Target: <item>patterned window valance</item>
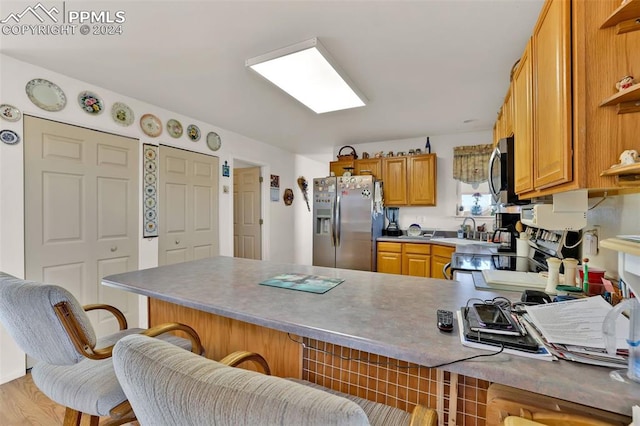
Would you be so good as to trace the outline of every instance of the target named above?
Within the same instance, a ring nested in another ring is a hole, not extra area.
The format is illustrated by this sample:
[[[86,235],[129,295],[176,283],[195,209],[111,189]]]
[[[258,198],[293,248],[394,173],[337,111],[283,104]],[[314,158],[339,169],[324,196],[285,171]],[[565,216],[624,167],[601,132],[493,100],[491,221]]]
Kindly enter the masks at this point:
[[[453,170],[453,178],[462,182],[469,184],[480,183],[488,180],[488,167],[489,159],[494,147],[490,144],[482,144],[484,145],[464,146],[454,147]]]

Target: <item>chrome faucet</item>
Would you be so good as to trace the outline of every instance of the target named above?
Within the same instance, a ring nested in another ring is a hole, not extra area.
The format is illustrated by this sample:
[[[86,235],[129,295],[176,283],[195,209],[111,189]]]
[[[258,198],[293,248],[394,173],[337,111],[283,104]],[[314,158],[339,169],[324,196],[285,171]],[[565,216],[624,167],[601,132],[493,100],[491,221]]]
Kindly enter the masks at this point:
[[[470,216],[466,216],[468,217],[465,217],[461,225],[461,228],[466,229],[465,226],[466,222],[470,219],[472,221],[473,225],[472,231],[470,232],[475,232],[476,230],[476,222],[474,218]],[[469,237],[470,236],[466,237],[469,238]]]

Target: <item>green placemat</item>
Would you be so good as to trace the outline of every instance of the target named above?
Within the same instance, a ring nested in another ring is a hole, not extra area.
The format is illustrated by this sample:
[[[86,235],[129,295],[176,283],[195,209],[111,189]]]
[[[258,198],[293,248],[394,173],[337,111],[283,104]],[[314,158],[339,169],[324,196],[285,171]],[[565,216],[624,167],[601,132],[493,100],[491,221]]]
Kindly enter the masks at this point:
[[[282,274],[259,283],[260,285],[264,285],[314,293],[321,294],[326,292],[344,281],[344,279],[327,277],[314,275],[298,274],[290,273],[288,274]]]

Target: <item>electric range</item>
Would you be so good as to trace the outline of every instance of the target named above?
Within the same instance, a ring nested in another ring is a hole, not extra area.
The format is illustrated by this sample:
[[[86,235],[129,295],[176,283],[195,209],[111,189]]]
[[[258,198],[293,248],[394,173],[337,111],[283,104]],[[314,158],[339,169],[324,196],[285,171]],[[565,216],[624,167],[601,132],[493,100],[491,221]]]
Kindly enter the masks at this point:
[[[457,271],[462,271],[469,272],[487,270],[504,270],[530,272],[536,272],[547,271],[546,259],[539,258],[519,257],[514,253],[479,254],[475,253],[461,253],[457,252],[452,255],[450,266],[451,273],[453,274]]]

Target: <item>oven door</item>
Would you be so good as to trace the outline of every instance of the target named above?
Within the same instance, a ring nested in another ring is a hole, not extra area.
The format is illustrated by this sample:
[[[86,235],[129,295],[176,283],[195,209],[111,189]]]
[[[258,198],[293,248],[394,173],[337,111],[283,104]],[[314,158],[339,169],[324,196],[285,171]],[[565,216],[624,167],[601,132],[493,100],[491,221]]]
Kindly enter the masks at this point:
[[[499,146],[496,146],[490,157],[488,168],[488,182],[489,190],[492,196],[493,203],[498,203],[502,202],[502,191],[506,182],[503,182],[502,157],[503,153],[501,151]]]

